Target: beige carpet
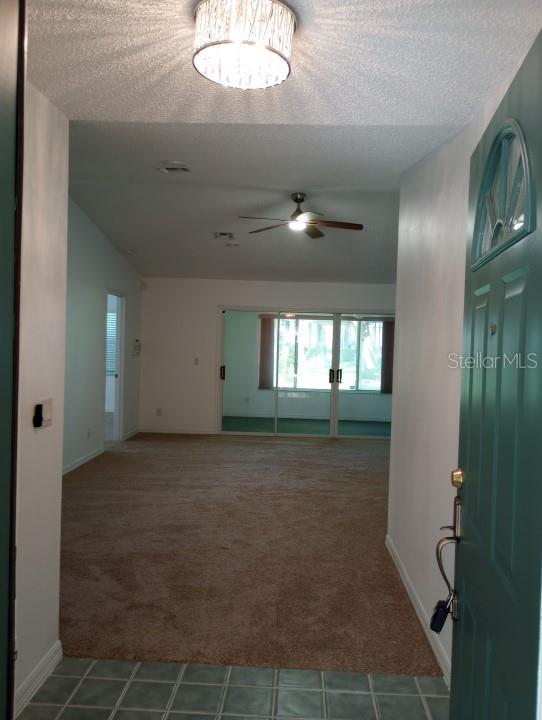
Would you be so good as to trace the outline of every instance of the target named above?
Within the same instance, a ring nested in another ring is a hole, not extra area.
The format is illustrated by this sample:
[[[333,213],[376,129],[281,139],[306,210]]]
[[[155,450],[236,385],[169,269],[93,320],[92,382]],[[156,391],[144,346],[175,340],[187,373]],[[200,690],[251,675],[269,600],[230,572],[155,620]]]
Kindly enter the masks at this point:
[[[440,672],[384,544],[386,525],[388,442],[380,440],[349,440],[216,436],[140,435],[67,475],[64,481],[62,537],[61,637],[66,655],[111,658],[189,661],[436,675]]]

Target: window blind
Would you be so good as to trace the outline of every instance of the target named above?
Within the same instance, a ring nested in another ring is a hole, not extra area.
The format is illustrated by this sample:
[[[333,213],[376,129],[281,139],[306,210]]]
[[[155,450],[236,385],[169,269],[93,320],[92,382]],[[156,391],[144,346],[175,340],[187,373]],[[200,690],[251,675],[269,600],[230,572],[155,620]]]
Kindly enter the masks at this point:
[[[106,318],[106,375],[114,375],[117,371],[117,312],[108,312]]]

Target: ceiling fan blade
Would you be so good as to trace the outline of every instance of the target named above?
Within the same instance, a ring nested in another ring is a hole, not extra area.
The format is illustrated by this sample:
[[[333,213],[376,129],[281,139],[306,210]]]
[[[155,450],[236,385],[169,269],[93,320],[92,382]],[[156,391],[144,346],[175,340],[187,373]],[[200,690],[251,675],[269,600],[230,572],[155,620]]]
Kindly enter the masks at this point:
[[[295,218],[299,221],[306,222],[314,220],[316,220],[320,217],[323,217],[322,213],[320,213],[312,211],[308,211],[302,213]]]
[[[339,229],[362,230],[364,226],[362,224],[343,222],[334,221],[326,220],[315,220],[310,223],[318,226],[334,228]]]
[[[308,224],[303,232],[313,239],[324,237],[324,233],[321,232],[318,228],[311,224]]]
[[[282,222],[288,222],[288,220],[281,218],[258,217],[248,216],[237,216],[241,219],[265,220],[271,221]]]
[[[281,223],[274,225],[261,228],[254,230],[249,232],[249,234],[254,234],[262,232],[284,226],[288,224],[287,222],[281,222]]]

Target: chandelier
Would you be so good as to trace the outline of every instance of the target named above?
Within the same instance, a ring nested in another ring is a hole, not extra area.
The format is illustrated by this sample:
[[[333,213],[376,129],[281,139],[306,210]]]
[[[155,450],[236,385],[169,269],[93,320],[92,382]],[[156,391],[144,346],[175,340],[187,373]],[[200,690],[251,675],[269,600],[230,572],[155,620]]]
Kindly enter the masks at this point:
[[[196,27],[193,63],[199,73],[210,80],[226,87],[242,89],[262,89],[282,83],[290,75],[290,59],[296,20],[294,13],[279,0],[201,0],[195,9]]]

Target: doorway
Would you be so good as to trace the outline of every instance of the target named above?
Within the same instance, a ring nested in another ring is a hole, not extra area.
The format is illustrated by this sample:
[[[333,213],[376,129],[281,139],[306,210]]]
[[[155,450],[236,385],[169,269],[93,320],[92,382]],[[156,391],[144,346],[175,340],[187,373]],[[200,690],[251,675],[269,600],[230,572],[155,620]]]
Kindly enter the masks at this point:
[[[124,299],[119,295],[108,293],[107,298],[106,324],[105,333],[106,340],[105,345],[105,428],[104,437],[107,444],[118,443],[122,438],[122,400],[121,396],[123,355],[122,350],[124,306]]]
[[[264,312],[240,310],[223,310],[223,362],[221,366],[222,398],[220,425],[223,432],[359,437],[389,437],[391,426],[391,373],[393,358],[393,317],[350,313]]]

